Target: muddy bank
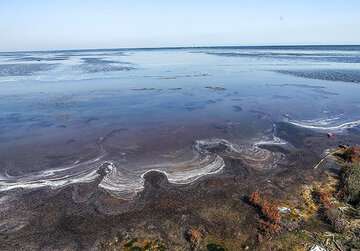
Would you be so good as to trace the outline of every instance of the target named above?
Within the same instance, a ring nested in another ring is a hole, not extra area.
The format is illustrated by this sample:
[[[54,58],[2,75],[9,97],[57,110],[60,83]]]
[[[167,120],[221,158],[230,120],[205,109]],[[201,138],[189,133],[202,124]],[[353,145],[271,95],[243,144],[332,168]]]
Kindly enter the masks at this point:
[[[330,161],[314,171],[313,167],[328,149],[336,148],[340,144],[360,142],[359,135],[348,131],[329,140],[325,133],[319,133],[280,122],[277,126],[277,136],[289,142],[294,148],[284,148],[280,145],[265,145],[267,149],[284,154],[285,158],[272,168],[255,168],[242,159],[226,154],[223,148],[216,149],[218,155],[224,159],[225,166],[223,172],[202,177],[190,184],[171,184],[163,173],[152,171],[144,175],[144,188],[135,199],[128,201],[114,196],[97,186],[107,173],[103,173],[91,183],[69,185],[59,189],[40,188],[33,190],[14,190],[1,193],[0,230],[0,250],[30,249],[57,250],[68,248],[77,250],[86,249],[97,249],[116,237],[119,241],[129,238],[162,238],[170,250],[187,250],[191,246],[183,235],[190,229],[195,229],[201,232],[202,238],[201,244],[203,248],[212,243],[225,245],[229,250],[238,250],[245,247],[259,248],[256,238],[256,211],[243,199],[252,192],[259,189],[268,200],[279,201],[300,200],[300,188],[319,180],[325,170],[337,167]]]

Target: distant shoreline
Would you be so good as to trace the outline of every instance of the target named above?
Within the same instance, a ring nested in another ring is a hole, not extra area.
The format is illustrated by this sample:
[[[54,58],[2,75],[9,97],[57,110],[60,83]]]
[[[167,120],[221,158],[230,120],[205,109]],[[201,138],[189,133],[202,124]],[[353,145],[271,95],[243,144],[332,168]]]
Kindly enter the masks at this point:
[[[309,48],[313,47],[317,48],[322,47],[360,47],[360,44],[338,45],[328,45],[326,44],[322,45],[318,44],[316,45],[308,44],[303,45],[257,45],[249,46],[251,45],[243,46],[245,45],[239,46],[233,46],[229,45],[225,46],[177,46],[171,47],[173,46],[165,47],[145,47],[133,48],[129,47],[119,48],[103,48],[95,49],[97,48],[87,49],[65,49],[43,50],[35,50],[13,51],[0,51],[0,54],[13,53],[44,53],[65,52],[78,52],[101,51],[114,51],[123,50],[127,51],[148,50],[163,50],[186,49],[250,49],[254,48],[254,49],[283,48],[290,48],[294,49],[299,48]]]

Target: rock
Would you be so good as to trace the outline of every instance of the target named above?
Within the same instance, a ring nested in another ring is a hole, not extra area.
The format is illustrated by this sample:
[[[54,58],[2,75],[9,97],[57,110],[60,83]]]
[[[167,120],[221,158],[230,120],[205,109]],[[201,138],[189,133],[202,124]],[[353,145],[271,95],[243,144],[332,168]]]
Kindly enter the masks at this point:
[[[326,249],[318,245],[316,245],[312,246],[309,250],[310,251],[328,251]]]
[[[278,208],[278,209],[280,213],[284,213],[291,212],[291,209],[286,207],[281,206],[279,207]]]

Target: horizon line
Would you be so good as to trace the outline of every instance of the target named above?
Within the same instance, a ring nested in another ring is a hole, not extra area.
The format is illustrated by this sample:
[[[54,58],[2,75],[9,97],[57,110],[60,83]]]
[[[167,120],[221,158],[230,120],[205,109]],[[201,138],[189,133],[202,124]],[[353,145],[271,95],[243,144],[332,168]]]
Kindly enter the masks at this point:
[[[337,46],[360,46],[360,44],[282,44],[284,45],[278,44],[273,44],[271,45],[225,45],[191,46],[170,46],[148,47],[130,47],[108,48],[95,48],[73,49],[56,49],[34,50],[20,50],[0,51],[0,53],[17,53],[40,52],[61,52],[72,51],[76,52],[85,51],[104,51],[127,50],[142,50],[173,49],[187,49],[195,48],[193,49],[200,48],[232,48],[267,47],[297,47],[301,46],[306,47]]]

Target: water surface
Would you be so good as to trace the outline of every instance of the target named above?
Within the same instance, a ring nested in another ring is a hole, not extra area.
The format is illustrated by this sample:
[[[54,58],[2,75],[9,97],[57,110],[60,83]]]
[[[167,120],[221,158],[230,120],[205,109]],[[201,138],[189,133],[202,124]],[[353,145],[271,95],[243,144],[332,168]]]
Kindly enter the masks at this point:
[[[150,49],[126,49],[0,53],[0,190],[10,190],[19,188],[58,187],[73,183],[90,181],[99,176],[99,167],[104,167],[105,177],[99,186],[119,196],[132,196],[142,189],[144,173],[153,169],[166,173],[171,183],[189,183],[204,175],[222,172],[225,163],[214,149],[222,147],[230,154],[242,157],[256,168],[271,168],[281,156],[262,148],[261,144],[288,144],[276,136],[276,122],[286,122],[313,130],[340,133],[349,128],[356,127],[360,124],[360,46],[278,46],[274,47],[229,47]]]

